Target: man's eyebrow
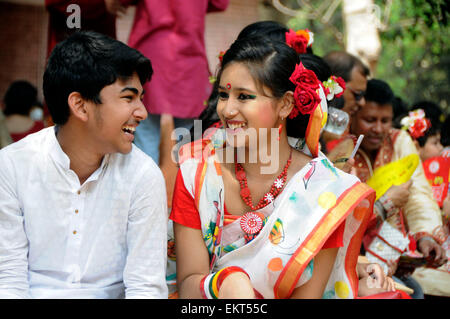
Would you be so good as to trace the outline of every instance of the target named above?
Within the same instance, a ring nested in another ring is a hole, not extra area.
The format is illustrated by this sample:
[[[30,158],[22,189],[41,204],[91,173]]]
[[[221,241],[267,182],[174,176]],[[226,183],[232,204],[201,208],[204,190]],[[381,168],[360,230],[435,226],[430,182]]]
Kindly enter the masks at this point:
[[[137,89],[134,87],[126,87],[124,88],[119,92],[122,93],[126,91],[130,91],[137,95],[139,95],[139,93],[138,89]]]

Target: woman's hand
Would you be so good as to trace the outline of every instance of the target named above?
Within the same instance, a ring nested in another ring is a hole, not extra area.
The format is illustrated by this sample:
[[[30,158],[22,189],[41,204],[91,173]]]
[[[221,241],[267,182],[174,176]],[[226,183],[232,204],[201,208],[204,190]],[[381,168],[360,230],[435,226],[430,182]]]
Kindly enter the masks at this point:
[[[236,272],[227,276],[220,286],[219,291],[219,299],[255,299],[254,291],[250,280],[246,274],[241,272]]]

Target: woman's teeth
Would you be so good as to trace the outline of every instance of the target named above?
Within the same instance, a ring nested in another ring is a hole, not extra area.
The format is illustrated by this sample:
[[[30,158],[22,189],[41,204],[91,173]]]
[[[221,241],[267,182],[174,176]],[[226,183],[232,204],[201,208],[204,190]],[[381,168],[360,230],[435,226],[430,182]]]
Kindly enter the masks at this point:
[[[136,128],[133,126],[124,126],[122,129],[123,131],[127,133],[132,134],[134,135]]]
[[[234,124],[228,123],[228,127],[234,130],[238,128],[244,127],[245,125],[245,123]]]

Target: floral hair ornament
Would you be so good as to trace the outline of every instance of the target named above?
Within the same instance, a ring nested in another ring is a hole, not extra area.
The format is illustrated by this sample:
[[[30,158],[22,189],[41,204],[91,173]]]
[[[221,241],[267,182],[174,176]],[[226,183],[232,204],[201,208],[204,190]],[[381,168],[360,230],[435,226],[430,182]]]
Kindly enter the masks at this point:
[[[422,137],[425,133],[431,126],[431,123],[429,119],[425,118],[425,113],[423,109],[419,109],[409,112],[408,116],[404,117],[401,121],[402,129],[407,130],[414,139]]]
[[[291,29],[289,29],[289,31],[285,33],[286,42],[288,46],[292,47],[298,54],[301,54],[306,53],[306,49],[311,46],[314,41],[314,37],[313,32],[309,31],[308,29],[295,31]]]
[[[323,82],[323,85],[325,90],[325,94],[327,98],[328,101],[330,101],[335,97],[337,98],[343,95],[344,92],[346,87],[345,82],[341,77],[337,77],[333,75],[328,78],[328,80]]]
[[[321,100],[317,90],[321,87],[321,84],[314,72],[305,68],[301,62],[297,64],[294,71],[289,79],[293,83],[296,85],[294,93],[294,99],[295,103],[294,107],[288,117],[291,119],[296,117],[300,113],[304,115],[313,113],[317,105],[320,104]]]
[[[327,116],[328,112],[327,101],[323,84],[318,79],[314,72],[305,68],[301,62],[295,69],[289,80],[296,85],[294,93],[294,107],[288,117],[291,119],[296,117],[300,113],[309,115],[309,119],[305,134],[305,141],[309,151],[313,157],[317,157],[319,153],[319,142],[320,134],[327,121]]]
[[[226,51],[220,51],[218,57],[221,64],[222,64],[223,58],[224,54],[225,56]]]

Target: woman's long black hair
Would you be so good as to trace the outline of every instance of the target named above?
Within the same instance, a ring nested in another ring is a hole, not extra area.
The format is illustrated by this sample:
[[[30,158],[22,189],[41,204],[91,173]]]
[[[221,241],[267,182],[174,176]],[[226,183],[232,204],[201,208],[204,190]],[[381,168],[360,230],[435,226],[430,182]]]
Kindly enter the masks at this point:
[[[218,88],[221,72],[228,63],[233,62],[243,62],[247,64],[252,75],[260,83],[268,87],[272,90],[273,96],[280,97],[288,90],[295,91],[295,86],[288,80],[296,65],[301,61],[306,68],[312,70],[316,75],[320,81],[325,81],[330,77],[331,73],[329,66],[325,63],[323,59],[313,54],[311,49],[304,54],[299,55],[285,43],[285,33],[289,30],[278,22],[272,21],[261,21],[249,25],[240,32],[237,39],[223,57],[221,68],[218,73],[217,80],[214,82],[212,92],[207,102],[207,106],[201,114],[199,118],[202,122],[202,132],[212,125],[220,121],[216,111],[218,99]],[[287,119],[286,127],[288,136],[295,137],[304,137],[306,128],[309,120],[309,115],[301,115],[293,119]],[[261,63],[272,53],[277,57],[272,61],[268,59],[265,63]],[[193,128],[190,135],[193,136]]]

